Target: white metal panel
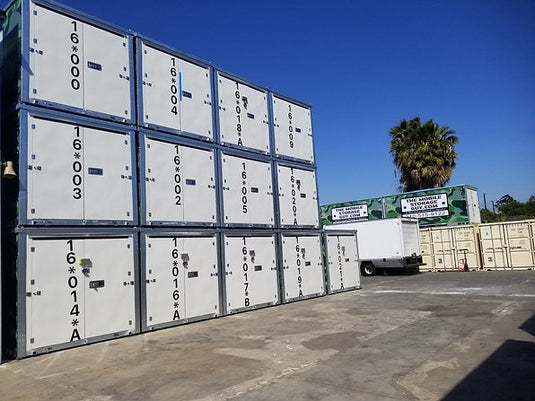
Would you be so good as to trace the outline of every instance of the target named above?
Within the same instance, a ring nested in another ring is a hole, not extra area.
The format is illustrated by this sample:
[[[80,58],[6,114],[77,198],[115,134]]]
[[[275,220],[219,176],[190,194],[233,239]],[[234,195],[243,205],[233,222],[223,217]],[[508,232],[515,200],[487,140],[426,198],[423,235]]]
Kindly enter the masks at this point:
[[[300,106],[277,97],[273,96],[272,106],[273,104],[274,128],[276,154],[304,160],[310,162],[314,162],[313,141],[310,109]]]
[[[271,163],[258,161],[226,155],[223,155],[222,162],[224,219],[224,224],[259,224],[272,225],[274,220]]]
[[[126,37],[108,31],[37,5],[31,3],[30,28],[30,52],[29,97],[77,108],[88,110],[128,119],[132,117],[131,103],[130,46]]]
[[[145,182],[146,194],[146,221],[167,221],[216,223],[215,168],[213,151],[188,147],[147,138],[145,148],[146,178]]]
[[[29,97],[57,103],[79,108],[83,108],[84,65],[83,42],[83,24],[78,20],[59,14],[30,2],[30,46],[29,61],[31,72],[29,76]]]
[[[142,43],[142,64],[141,69],[142,79],[143,113],[143,123],[157,125],[175,130],[179,130],[211,139],[213,139],[213,122],[211,98],[210,70],[206,67],[195,64],[176,56]]]
[[[347,288],[360,287],[360,274],[356,236],[350,236],[328,235],[327,240],[328,266],[330,290],[335,291],[341,290]]]
[[[276,303],[278,299],[278,286],[274,238],[273,236],[265,237],[234,237],[224,236],[225,258],[226,308],[231,311],[269,303]]]
[[[214,237],[192,238],[187,238],[183,239],[183,252],[181,256],[185,269],[185,296],[186,318],[192,318],[210,315],[215,316],[219,314],[218,260],[217,253],[217,243],[215,235]]]
[[[85,193],[83,175],[83,156],[84,152],[83,141],[83,127],[36,118],[29,116],[28,125],[27,215],[29,219],[83,219]]]
[[[315,172],[291,167],[277,166],[278,176],[280,220],[280,224],[284,226],[310,226],[317,227],[319,223],[319,210],[317,197]]]
[[[146,250],[146,261],[145,265],[146,273],[146,321],[148,326],[184,319],[186,314],[185,295],[185,272],[184,261],[180,258],[184,251],[184,238],[151,237],[147,239]]]
[[[132,177],[133,171],[130,138],[128,134],[99,130],[85,127],[84,132],[83,146],[84,152],[84,183],[85,190],[84,207],[84,218],[88,220],[133,220],[133,194]]]
[[[265,92],[253,88],[236,80],[228,78],[218,74],[218,90],[219,102],[218,106],[221,142],[259,150],[265,152],[269,152],[269,136],[267,96]]]
[[[477,224],[481,223],[481,219],[478,194],[477,190],[465,187],[466,195],[467,209],[469,222],[473,224]]]
[[[187,147],[182,147],[181,154],[182,162],[183,186],[184,210],[184,221],[216,223],[216,204],[214,152],[209,150],[204,150]]]
[[[85,337],[92,337],[124,331],[133,331],[135,327],[135,275],[133,240],[131,236],[127,238],[115,238],[89,239],[83,240],[83,248],[78,257],[91,265],[86,270],[84,283],[85,287]]]
[[[103,113],[128,119],[132,117],[131,103],[130,82],[131,76],[129,62],[130,45],[127,38],[88,24],[83,24],[84,36],[83,44],[84,52],[84,108]]]
[[[403,239],[402,241],[403,247],[402,256],[420,255],[420,239],[418,229],[418,225],[411,221],[405,220],[401,220],[400,230],[403,232],[401,234]]]
[[[282,236],[282,244],[283,266],[285,300],[304,297],[317,294],[324,294],[325,287],[320,238],[317,236]]]
[[[26,346],[27,350],[79,340],[85,337],[84,330],[85,317],[84,286],[84,278],[81,267],[77,263],[80,251],[81,243],[77,240],[59,239],[55,240],[47,239],[31,239],[27,241],[26,292],[31,295],[26,297]]]
[[[142,81],[142,90],[143,112],[142,120],[144,124],[158,125],[176,130],[180,130],[180,120],[179,116],[180,108],[179,102],[180,96],[180,87],[178,65],[178,58],[169,54],[142,43],[142,63],[141,67]]]
[[[213,122],[211,93],[210,72],[208,68],[197,65],[179,58],[180,102],[180,130],[205,137],[209,139],[213,139]]]

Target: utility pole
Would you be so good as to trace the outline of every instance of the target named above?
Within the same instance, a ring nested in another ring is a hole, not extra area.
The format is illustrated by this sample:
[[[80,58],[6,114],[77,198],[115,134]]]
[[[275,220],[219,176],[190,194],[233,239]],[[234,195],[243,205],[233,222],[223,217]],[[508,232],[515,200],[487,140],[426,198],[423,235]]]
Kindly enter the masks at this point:
[[[487,209],[487,206],[486,193],[483,193],[484,204],[484,208]]]

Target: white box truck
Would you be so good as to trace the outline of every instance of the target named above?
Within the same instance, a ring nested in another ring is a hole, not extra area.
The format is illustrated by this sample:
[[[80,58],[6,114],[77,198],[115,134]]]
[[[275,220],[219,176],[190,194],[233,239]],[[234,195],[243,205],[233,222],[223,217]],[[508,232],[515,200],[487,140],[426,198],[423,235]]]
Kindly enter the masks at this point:
[[[362,275],[369,276],[374,275],[380,269],[386,272],[386,269],[398,269],[418,271],[418,267],[423,264],[421,255],[418,223],[417,219],[399,218],[371,220],[323,226],[325,230],[346,230],[357,231],[357,237],[360,267]]]

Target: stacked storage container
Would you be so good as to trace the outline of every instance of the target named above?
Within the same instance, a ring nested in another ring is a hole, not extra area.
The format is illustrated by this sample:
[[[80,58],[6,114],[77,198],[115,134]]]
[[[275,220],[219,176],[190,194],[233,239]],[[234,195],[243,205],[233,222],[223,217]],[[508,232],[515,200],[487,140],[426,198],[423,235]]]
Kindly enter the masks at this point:
[[[246,81],[164,45],[45,0],[15,0],[8,6],[2,29],[2,75],[2,161],[14,161],[19,180],[2,180],[2,286],[10,290],[2,294],[2,328],[10,342],[1,346],[6,357],[20,357],[265,306],[326,294],[310,106]],[[354,234],[325,235],[332,292],[361,287]]]
[[[137,102],[138,108],[140,217],[141,269],[141,310],[142,330],[151,330],[220,315],[219,271],[218,198],[218,155],[212,106],[212,69],[209,65],[163,45],[139,36],[136,41]]]
[[[126,32],[63,7],[39,1],[16,1],[8,8],[3,30],[3,46],[2,159],[13,161],[19,176],[19,182],[3,182],[2,227],[4,240],[3,271],[4,288],[13,288],[3,298],[5,338],[17,339],[18,344],[3,344],[4,349],[15,350],[18,357],[139,332],[138,299],[138,236],[134,227],[138,224],[137,199],[133,37]]]

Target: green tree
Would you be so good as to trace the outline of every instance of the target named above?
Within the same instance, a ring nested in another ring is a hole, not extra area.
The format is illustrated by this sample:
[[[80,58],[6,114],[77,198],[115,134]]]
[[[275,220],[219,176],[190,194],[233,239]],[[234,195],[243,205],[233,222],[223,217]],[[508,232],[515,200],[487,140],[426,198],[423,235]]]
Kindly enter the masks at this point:
[[[457,155],[454,148],[459,139],[454,135],[455,131],[446,126],[442,128],[432,120],[427,121],[422,125],[418,116],[408,121],[403,119],[398,126],[392,127],[389,131],[391,140],[389,152],[393,155],[394,163],[399,172],[400,188],[403,192],[424,189],[441,187],[448,183],[453,173],[456,163]]]
[[[500,214],[495,213],[489,210],[484,208],[485,209],[481,209],[480,214],[482,223],[490,223],[497,222],[501,221],[501,217]]]

